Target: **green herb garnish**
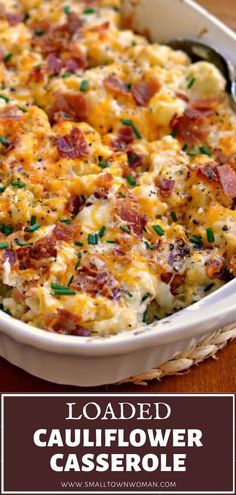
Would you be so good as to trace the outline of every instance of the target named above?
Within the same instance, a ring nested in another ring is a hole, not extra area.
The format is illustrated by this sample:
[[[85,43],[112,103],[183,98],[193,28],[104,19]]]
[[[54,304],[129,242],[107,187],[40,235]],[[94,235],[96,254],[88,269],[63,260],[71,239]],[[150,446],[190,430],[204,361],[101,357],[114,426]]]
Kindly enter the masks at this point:
[[[136,180],[131,176],[126,176],[126,179],[129,184],[130,185],[134,187],[136,184]]]
[[[170,214],[174,222],[177,222],[177,216],[175,211],[171,211]]]
[[[72,220],[68,219],[60,219],[60,222],[65,224],[69,225],[73,223]]]
[[[75,245],[81,247],[83,247],[83,243],[79,241],[75,241],[74,244]]]
[[[88,244],[93,245],[94,245],[98,244],[99,238],[97,233],[93,234],[88,234]]]
[[[190,89],[192,88],[196,81],[196,79],[193,75],[188,81],[187,88]]]
[[[206,287],[204,290],[205,293],[206,291],[206,293],[210,291],[214,286],[214,283],[213,282],[211,283],[207,286]]]
[[[8,247],[9,245],[9,243],[7,242],[0,242],[0,249],[4,249]]]
[[[65,14],[68,15],[71,13],[71,7],[69,6],[65,6],[64,9],[63,8]]]
[[[35,223],[35,224],[28,227],[27,228],[26,230],[31,233],[37,230],[41,227],[41,224],[37,223]]]
[[[45,30],[41,28],[36,28],[38,29],[35,29],[34,33],[38,36],[42,36],[45,32]]]
[[[108,162],[100,161],[99,160],[98,165],[100,168],[108,168],[109,167],[109,163]]]
[[[20,189],[20,188],[24,188],[25,187],[25,183],[24,183],[19,180],[12,180],[10,183],[11,185]]]
[[[69,287],[61,285],[57,283],[53,283],[52,282],[51,287],[54,291],[54,295],[75,295],[76,293],[76,291],[69,289]]]
[[[3,136],[1,134],[0,136],[0,140],[1,144],[2,144],[6,147],[8,147],[10,144],[9,140]]]
[[[209,243],[211,243],[215,241],[215,238],[214,233],[212,228],[207,228],[206,231],[207,239]]]
[[[95,10],[91,8],[86,8],[88,9],[84,9],[83,14],[91,14],[95,13]]]
[[[119,228],[125,232],[129,234],[130,234],[131,230],[130,232],[130,227],[129,227],[125,225],[120,225],[120,227]]]
[[[163,236],[165,232],[164,231],[160,225],[154,225],[153,228],[156,233],[160,236]]]
[[[3,57],[3,61],[6,63],[12,58],[13,54],[10,52],[9,52]]]
[[[195,243],[193,244],[200,245],[202,242],[202,237],[199,235],[194,235],[189,239],[191,241],[189,242]]]
[[[89,83],[88,80],[82,80],[81,84],[80,85],[80,90],[81,92],[85,92],[88,88]]]
[[[71,72],[67,71],[68,72],[64,72],[61,77],[64,78],[68,78],[73,75]]]
[[[140,138],[141,140],[142,136],[140,132],[135,125],[131,119],[122,119],[121,121],[123,125],[125,125],[131,127],[134,133],[139,140]]]
[[[207,148],[204,146],[200,146],[199,148],[199,152],[202,154],[209,156],[212,156],[212,152]]]
[[[10,98],[4,95],[0,94],[0,99],[2,99],[7,103],[11,102],[10,101]]]
[[[104,226],[102,226],[99,231],[98,234],[98,235],[101,239],[104,235],[106,230],[106,227]]]

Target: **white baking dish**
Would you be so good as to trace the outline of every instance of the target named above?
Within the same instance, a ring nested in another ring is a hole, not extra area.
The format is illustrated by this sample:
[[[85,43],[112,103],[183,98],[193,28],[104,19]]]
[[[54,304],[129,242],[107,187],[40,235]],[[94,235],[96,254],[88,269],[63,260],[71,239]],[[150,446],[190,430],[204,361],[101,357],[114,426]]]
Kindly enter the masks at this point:
[[[234,280],[212,295],[171,317],[153,325],[107,338],[81,338],[54,334],[34,328],[0,312],[0,354],[10,362],[37,376],[57,383],[84,386],[92,386],[116,382],[126,377],[139,373],[164,362],[198,341],[203,335],[236,322],[236,280]],[[236,45],[236,36],[233,32],[195,3],[190,0],[124,0],[124,15],[132,15],[133,27],[142,31],[148,30],[153,40],[164,42],[177,37],[199,37],[203,40],[216,46],[234,61]],[[122,320],[120,326],[122,331]]]

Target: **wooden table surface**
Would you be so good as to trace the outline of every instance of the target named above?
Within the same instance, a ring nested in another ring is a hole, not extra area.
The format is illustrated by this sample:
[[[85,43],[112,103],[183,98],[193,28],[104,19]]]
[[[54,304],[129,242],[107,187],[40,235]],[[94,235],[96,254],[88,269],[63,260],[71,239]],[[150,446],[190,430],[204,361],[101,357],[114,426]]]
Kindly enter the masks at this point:
[[[161,383],[157,382],[153,382],[146,387],[128,385],[120,387],[113,386],[88,389],[80,389],[75,387],[61,386],[49,383],[31,376],[0,358],[0,392],[62,392],[83,391],[92,392],[92,390],[102,391],[122,392],[153,392],[157,393],[172,392],[187,392],[191,393],[204,392],[236,392],[236,340],[218,353],[217,360],[209,359],[197,367],[192,368],[190,372],[181,376],[176,376],[165,378]],[[201,4],[219,17],[231,27],[236,30],[236,0],[200,0]]]

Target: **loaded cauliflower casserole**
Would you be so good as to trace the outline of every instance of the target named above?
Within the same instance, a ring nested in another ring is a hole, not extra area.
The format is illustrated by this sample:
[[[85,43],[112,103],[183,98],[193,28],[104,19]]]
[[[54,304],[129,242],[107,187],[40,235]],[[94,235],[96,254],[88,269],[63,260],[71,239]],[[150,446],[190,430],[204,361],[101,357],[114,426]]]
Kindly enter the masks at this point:
[[[192,63],[184,53],[148,41],[143,37],[121,27],[119,0],[14,0],[0,5],[0,237],[1,309],[16,318],[49,331],[80,336],[98,335],[104,336],[147,325],[192,304],[218,288],[236,275],[236,119],[225,91],[225,81],[215,66],[205,62]]]

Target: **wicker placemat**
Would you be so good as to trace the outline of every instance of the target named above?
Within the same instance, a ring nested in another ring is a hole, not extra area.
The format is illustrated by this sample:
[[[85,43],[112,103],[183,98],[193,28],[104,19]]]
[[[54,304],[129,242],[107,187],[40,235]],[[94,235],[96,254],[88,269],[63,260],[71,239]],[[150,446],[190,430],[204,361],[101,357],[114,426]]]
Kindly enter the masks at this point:
[[[119,384],[129,383],[133,383],[136,385],[147,385],[147,382],[153,380],[160,380],[164,377],[170,375],[175,375],[183,373],[189,370],[192,366],[197,364],[210,357],[215,358],[216,352],[226,346],[228,342],[236,338],[236,328],[234,324],[216,331],[208,336],[201,339],[196,345],[189,348],[185,351],[179,354],[172,359],[157,367],[150,370],[125,379],[119,382]]]

